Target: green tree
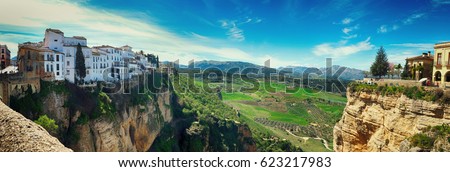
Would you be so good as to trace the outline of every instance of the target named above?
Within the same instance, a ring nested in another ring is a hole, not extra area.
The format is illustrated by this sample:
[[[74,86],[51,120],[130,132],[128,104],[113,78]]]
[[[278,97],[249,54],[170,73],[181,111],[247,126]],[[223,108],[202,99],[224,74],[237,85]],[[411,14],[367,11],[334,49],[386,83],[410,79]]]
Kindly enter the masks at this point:
[[[399,64],[395,66],[397,76],[400,77],[401,71],[401,69],[403,69],[402,65],[400,64]]]
[[[76,76],[78,82],[83,83],[86,76],[86,72],[85,59],[83,54],[81,45],[79,43],[77,46],[76,57],[75,55],[76,60],[75,64]]]
[[[156,68],[159,68],[159,56],[157,56],[156,59]]]
[[[410,69],[408,64],[406,61],[406,64],[404,66],[402,74],[401,74],[403,79],[407,79],[410,78],[411,74],[410,76]]]
[[[372,65],[371,68],[371,72],[373,76],[377,76],[380,78],[382,77],[380,76],[385,76],[388,72],[389,68],[389,64],[388,60],[387,55],[383,47],[380,47],[380,48],[377,53],[375,61]]]
[[[34,122],[39,125],[43,127],[45,129],[50,133],[52,134],[56,134],[56,133],[58,129],[58,125],[56,125],[55,120],[51,119],[46,115],[43,115],[39,117],[37,121],[36,119]]]

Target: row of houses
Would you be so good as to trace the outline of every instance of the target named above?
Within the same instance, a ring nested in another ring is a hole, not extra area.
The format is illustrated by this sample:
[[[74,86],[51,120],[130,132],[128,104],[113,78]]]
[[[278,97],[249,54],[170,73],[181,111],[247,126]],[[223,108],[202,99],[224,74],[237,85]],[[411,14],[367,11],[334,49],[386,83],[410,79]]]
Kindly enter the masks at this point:
[[[444,87],[450,87],[450,42],[441,43],[435,44],[434,49],[434,56],[431,52],[425,53],[419,56],[408,58],[406,60],[410,71],[414,79],[419,80],[423,78],[428,78],[435,86]]]
[[[83,80],[85,84],[106,80],[110,81],[125,80],[148,71],[154,70],[159,64],[159,57],[149,54],[144,54],[142,51],[138,52],[133,52],[133,48],[127,45],[120,47],[115,47],[107,45],[89,47],[86,38],[81,36],[66,37],[63,32],[57,29],[46,29],[44,40],[36,43],[30,42],[23,43],[18,46],[17,64],[19,72],[22,72],[26,78],[40,78],[46,80],[67,80],[74,83],[78,77],[76,71],[76,62],[77,52],[82,54],[84,58],[86,70],[86,76]]]

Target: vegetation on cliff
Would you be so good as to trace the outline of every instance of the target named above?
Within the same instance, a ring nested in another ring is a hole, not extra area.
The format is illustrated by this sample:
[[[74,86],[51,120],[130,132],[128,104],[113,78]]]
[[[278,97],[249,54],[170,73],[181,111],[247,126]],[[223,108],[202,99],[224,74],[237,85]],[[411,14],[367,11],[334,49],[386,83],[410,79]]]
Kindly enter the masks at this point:
[[[445,104],[450,104],[450,91],[444,91],[440,88],[428,89],[423,88],[425,87],[421,87],[413,86],[415,87],[395,86],[390,86],[386,85],[382,86],[376,85],[371,85],[360,83],[353,82],[347,86],[351,92],[359,92],[364,91],[364,92],[380,94],[384,96],[395,95],[404,95],[411,99],[418,100],[422,100],[434,102],[439,102]]]
[[[35,123],[41,126],[45,129],[51,134],[53,134],[57,133],[58,127],[58,126],[55,122],[55,120],[51,119],[46,115],[43,115],[38,118],[38,119],[34,121]]]
[[[449,151],[450,146],[450,126],[447,124],[442,124],[444,125],[429,127],[425,128],[423,132],[421,133],[416,134],[410,138],[409,139],[410,142],[412,147],[418,147],[423,151],[441,151],[439,152]]]

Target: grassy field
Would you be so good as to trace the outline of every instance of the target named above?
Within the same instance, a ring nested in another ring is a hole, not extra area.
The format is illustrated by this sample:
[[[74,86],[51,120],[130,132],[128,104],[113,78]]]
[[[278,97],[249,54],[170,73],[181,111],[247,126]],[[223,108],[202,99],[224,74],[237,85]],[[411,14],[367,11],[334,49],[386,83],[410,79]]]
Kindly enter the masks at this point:
[[[238,92],[234,93],[227,93],[223,92],[221,93],[222,95],[222,99],[225,101],[235,101],[250,100],[254,100],[252,99],[254,98],[249,95],[242,93]]]
[[[280,139],[287,140],[296,146],[301,147],[304,151],[313,152],[324,152],[329,151],[321,140],[315,139],[317,137],[322,137],[328,141],[328,147],[332,147],[332,131],[335,123],[341,116],[347,99],[339,94],[324,92],[320,92],[309,89],[301,88],[292,93],[284,83],[270,83],[270,87],[268,87],[269,82],[260,82],[260,89],[244,93],[239,92],[241,86],[246,86],[243,83],[235,84],[231,87],[234,92],[230,92],[229,89],[222,89],[222,98],[225,103],[238,110],[240,114],[239,120],[248,124],[252,131],[255,137],[267,137],[267,134]],[[286,132],[286,128],[290,130],[297,127],[301,127],[301,131]],[[196,85],[201,85],[201,82],[196,82]],[[226,87],[222,84],[222,88]]]

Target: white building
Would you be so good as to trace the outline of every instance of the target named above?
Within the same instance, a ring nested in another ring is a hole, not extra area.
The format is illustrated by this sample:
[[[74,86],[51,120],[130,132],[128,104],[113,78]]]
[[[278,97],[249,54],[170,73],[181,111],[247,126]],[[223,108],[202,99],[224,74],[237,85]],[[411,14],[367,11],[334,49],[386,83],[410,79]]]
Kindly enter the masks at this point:
[[[142,53],[135,53],[131,46],[126,45],[119,48],[107,45],[97,46],[92,48],[88,47],[86,38],[81,36],[65,37],[63,32],[57,29],[46,29],[44,41],[41,43],[30,43],[26,45],[35,47],[40,50],[40,55],[44,60],[44,67],[46,75],[50,76],[56,80],[67,80],[70,82],[75,83],[76,75],[75,69],[77,48],[80,44],[85,61],[86,71],[85,83],[108,80],[109,81],[114,81],[132,78],[134,76],[142,74],[145,71],[153,70],[157,65],[153,63]]]
[[[85,58],[86,71],[87,78],[88,78],[91,66],[90,59],[92,57],[92,53],[91,49],[87,45],[87,39],[83,37],[79,36],[69,37],[65,37],[63,32],[59,30],[55,29],[46,29],[44,41],[44,48],[48,48],[48,49],[53,51],[53,53],[49,53],[45,55],[48,59],[44,65],[46,67],[46,71],[53,72],[55,76],[55,80],[62,80],[66,79],[70,82],[75,82],[75,58],[77,50],[77,46],[79,45],[82,47],[82,51]]]

